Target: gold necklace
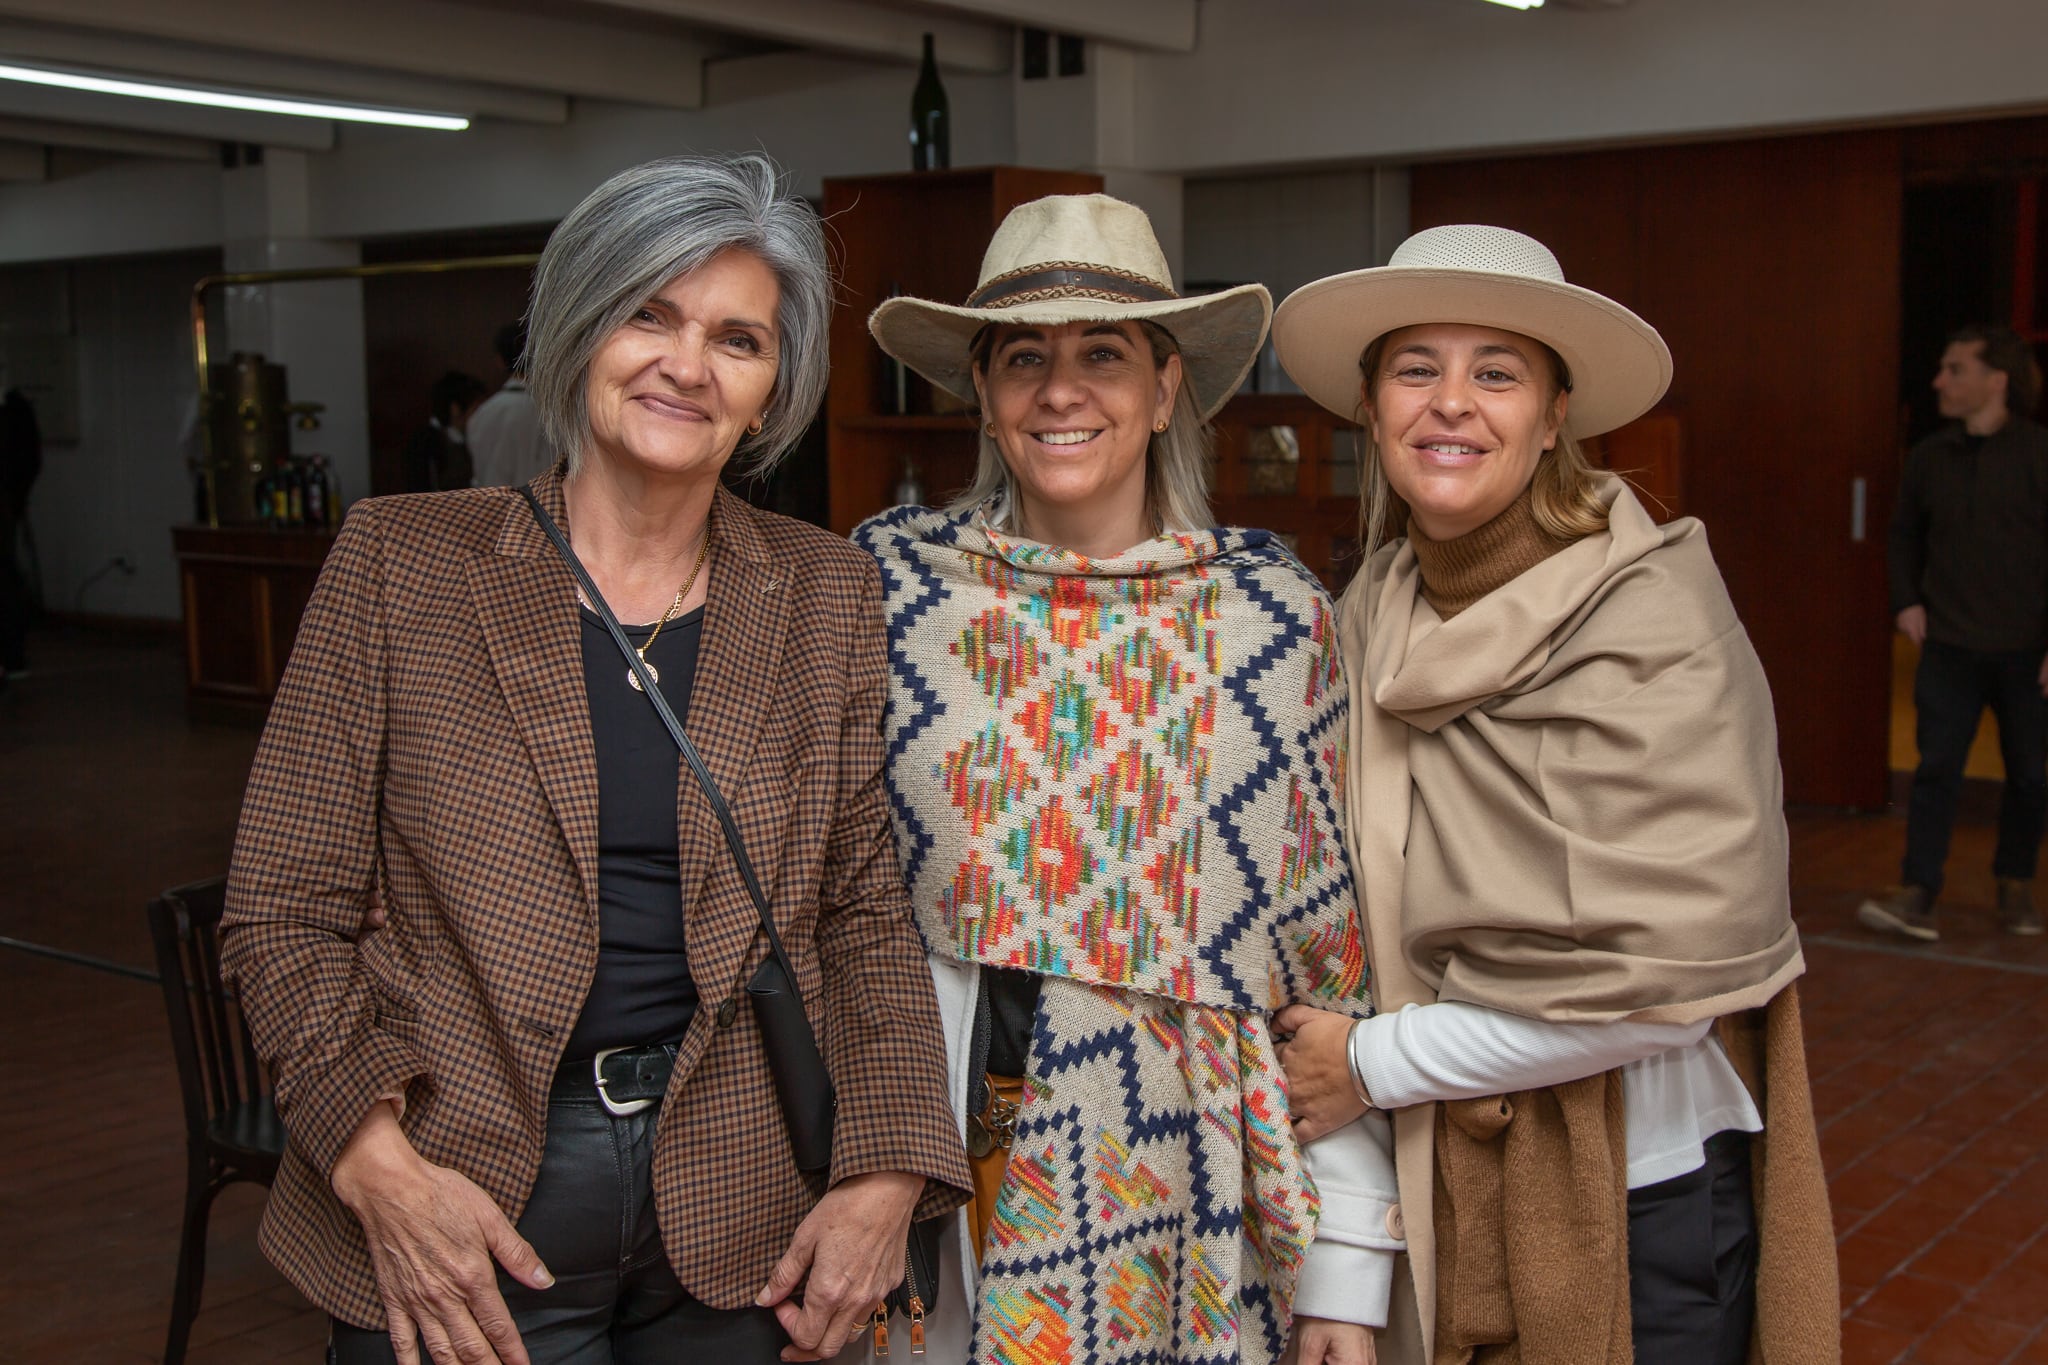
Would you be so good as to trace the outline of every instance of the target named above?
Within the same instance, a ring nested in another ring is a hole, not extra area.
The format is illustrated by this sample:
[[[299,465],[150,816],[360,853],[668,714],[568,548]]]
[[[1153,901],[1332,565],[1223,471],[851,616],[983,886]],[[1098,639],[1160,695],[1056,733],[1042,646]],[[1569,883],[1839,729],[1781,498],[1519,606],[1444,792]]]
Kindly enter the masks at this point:
[[[635,649],[651,680],[659,684],[660,674],[655,665],[646,659],[647,653],[665,626],[684,601],[699,575],[708,555],[708,525],[700,541],[700,547],[691,571],[679,589],[646,642]],[[636,671],[628,668],[627,681],[634,690],[644,690]]]

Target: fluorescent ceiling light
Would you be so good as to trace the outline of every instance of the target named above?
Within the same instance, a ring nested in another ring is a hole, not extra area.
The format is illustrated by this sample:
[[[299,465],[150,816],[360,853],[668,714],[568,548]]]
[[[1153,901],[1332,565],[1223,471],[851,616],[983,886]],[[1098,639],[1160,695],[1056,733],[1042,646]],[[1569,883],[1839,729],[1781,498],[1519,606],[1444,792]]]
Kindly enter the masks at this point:
[[[466,117],[235,93],[148,81],[120,79],[0,63],[0,80],[185,104],[302,117],[450,131],[464,131],[471,125]]]
[[[1539,8],[1543,6],[1545,0],[1491,0],[1494,3],[1520,10]]]

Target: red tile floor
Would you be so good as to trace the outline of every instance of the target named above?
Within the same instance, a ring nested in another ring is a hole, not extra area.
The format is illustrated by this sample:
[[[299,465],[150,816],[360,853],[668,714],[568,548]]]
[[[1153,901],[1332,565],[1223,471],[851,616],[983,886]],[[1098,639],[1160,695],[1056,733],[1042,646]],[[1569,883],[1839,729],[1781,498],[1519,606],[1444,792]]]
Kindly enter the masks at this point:
[[[1794,900],[1811,968],[1803,985],[1815,1095],[1841,1239],[1845,1359],[1850,1365],[2048,1362],[2048,1055],[2048,940],[2006,939],[1990,923],[1989,830],[1959,829],[1941,942],[1930,951],[1878,941],[1853,923],[1857,895],[1892,875],[1902,827],[1893,819],[1799,813],[1794,815]],[[155,986],[0,946],[0,1097],[0,1363],[125,1365],[160,1359],[174,1265],[183,1171],[176,1087]],[[176,642],[56,635],[37,640],[36,675],[0,695],[0,936],[148,966],[142,905],[156,888],[216,872],[224,863],[253,734],[184,720]],[[319,1360],[325,1324],[254,1252],[261,1191],[242,1185],[222,1196],[213,1218],[205,1301],[187,1358],[196,1365]]]

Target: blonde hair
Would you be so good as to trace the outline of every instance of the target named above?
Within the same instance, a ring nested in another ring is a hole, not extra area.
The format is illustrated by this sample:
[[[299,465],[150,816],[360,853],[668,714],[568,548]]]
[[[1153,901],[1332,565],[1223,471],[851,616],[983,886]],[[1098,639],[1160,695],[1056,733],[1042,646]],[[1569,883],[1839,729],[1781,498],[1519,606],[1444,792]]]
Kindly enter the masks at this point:
[[[1150,436],[1146,457],[1147,512],[1159,533],[1200,531],[1215,525],[1208,499],[1208,478],[1213,432],[1202,417],[1184,373],[1166,431]],[[1016,508],[1015,486],[996,440],[988,435],[985,421],[978,433],[977,467],[972,484],[946,507],[949,514],[961,517],[1001,495],[1009,516]],[[1157,367],[1180,351],[1177,342],[1164,328],[1142,319],[1137,322],[1148,341]],[[977,374],[985,375],[995,336],[995,325],[982,328],[971,344],[972,367]]]
[[[1553,447],[1539,456],[1530,484],[1532,511],[1539,526],[1550,536],[1569,543],[1607,529],[1608,508],[1596,492],[1597,472],[1574,437],[1561,427]],[[1406,534],[1409,510],[1387,479],[1366,411],[1378,385],[1380,361],[1389,332],[1374,339],[1361,354],[1362,396],[1354,417],[1365,430],[1361,446],[1361,559],[1368,559],[1386,541]],[[1550,402],[1571,390],[1572,377],[1562,358],[1550,347],[1536,340],[1551,369]]]

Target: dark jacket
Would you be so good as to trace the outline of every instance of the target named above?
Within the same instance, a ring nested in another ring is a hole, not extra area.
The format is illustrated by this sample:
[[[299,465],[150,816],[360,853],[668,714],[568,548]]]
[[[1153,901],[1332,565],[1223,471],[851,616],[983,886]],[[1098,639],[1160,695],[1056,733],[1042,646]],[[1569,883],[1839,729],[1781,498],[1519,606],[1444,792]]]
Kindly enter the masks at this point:
[[[222,957],[273,1076],[290,1144],[263,1218],[264,1251],[323,1310],[369,1327],[384,1320],[361,1228],[328,1188],[330,1166],[379,1094],[404,1092],[403,1130],[423,1156],[472,1178],[516,1222],[540,1166],[549,1083],[594,975],[597,953],[598,768],[587,708],[574,583],[514,488],[363,501],[347,519],[309,604],[250,776],[230,875]],[[942,1030],[894,849],[882,779],[885,646],[876,566],[843,539],[751,508],[721,489],[711,509],[710,585],[688,727],[730,805],[766,890],[838,1095],[831,1181],[883,1169],[927,1176],[926,1213],[956,1206],[970,1177],[947,1097]],[[719,1309],[751,1303],[824,1185],[794,1170],[758,1027],[742,988],[768,951],[758,918],[699,787],[678,782],[679,850],[689,963],[703,1003],[681,1044],[658,1132],[653,1182],[668,1255],[684,1287]],[[389,924],[357,939],[372,885],[380,887]],[[556,518],[565,516],[559,472],[534,484]]]
[[[1926,608],[1928,639],[1983,652],[2037,651],[2048,647],[2048,428],[2016,415],[1980,444],[1967,438],[1961,424],[1951,425],[1921,441],[1907,456],[1889,539],[1890,598],[1893,614],[1916,604]]]

